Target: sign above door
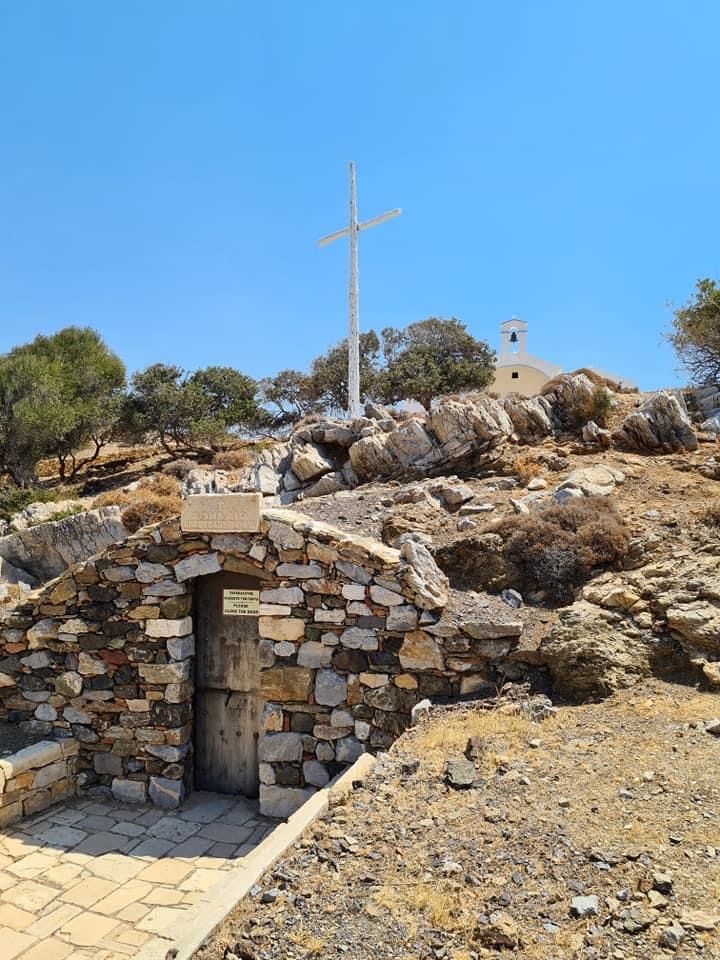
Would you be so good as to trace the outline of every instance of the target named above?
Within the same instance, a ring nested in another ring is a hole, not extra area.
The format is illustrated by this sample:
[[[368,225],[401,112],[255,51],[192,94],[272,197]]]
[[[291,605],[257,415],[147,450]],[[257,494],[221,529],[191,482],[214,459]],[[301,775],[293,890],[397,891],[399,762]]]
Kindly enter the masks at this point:
[[[181,528],[183,532],[206,533],[247,533],[259,531],[263,497],[261,493],[239,493],[237,494],[191,495],[183,501],[181,516]]]

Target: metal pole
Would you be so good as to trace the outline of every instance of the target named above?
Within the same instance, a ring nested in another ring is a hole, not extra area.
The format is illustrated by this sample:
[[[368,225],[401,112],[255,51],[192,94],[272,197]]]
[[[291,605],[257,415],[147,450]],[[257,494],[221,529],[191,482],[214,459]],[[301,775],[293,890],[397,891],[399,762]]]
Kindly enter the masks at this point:
[[[360,359],[359,336],[359,288],[358,265],[358,227],[355,164],[351,161],[349,165],[350,189],[350,201],[349,242],[350,250],[349,281],[349,318],[348,341],[348,418],[354,419],[360,416]]]

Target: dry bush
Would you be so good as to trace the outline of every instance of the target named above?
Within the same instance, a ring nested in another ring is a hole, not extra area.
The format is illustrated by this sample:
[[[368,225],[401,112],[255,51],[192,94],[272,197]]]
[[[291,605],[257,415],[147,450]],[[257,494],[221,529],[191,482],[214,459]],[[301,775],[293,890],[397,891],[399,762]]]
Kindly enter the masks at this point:
[[[217,452],[213,458],[213,466],[218,469],[230,471],[243,469],[251,464],[254,458],[252,452],[249,448],[237,448]]]
[[[524,486],[541,473],[542,464],[531,455],[525,454],[516,457],[512,462],[510,469],[513,474],[516,475]]]
[[[122,508],[121,517],[124,525],[132,533],[141,528],[178,515],[181,508],[180,488],[176,479],[163,474],[157,474],[151,477],[142,479],[135,489],[127,491],[119,490],[106,492],[95,499],[95,507],[116,505]]]
[[[710,503],[705,509],[701,515],[700,522],[707,526],[720,529],[720,500],[717,500]]]
[[[551,601],[563,604],[571,602],[576,588],[595,571],[615,564],[628,554],[630,532],[608,498],[592,497],[572,501],[564,505],[552,506],[529,516],[516,516],[502,521],[491,529],[503,538],[505,558],[519,574],[520,589],[543,590]]]
[[[187,458],[174,460],[167,464],[162,469],[162,473],[172,477],[178,480],[184,480],[191,470],[197,468],[197,462]]]

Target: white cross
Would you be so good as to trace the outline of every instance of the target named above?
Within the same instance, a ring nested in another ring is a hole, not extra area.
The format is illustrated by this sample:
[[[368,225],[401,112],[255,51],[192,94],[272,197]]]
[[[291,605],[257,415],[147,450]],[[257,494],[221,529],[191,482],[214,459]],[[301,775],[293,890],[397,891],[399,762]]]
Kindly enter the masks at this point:
[[[358,232],[400,215],[401,209],[397,208],[360,223],[357,218],[357,205],[355,164],[351,161],[349,165],[350,191],[350,217],[348,226],[319,240],[317,246],[323,246],[343,237],[350,236],[349,296],[348,365],[348,418],[353,419],[360,416],[360,368],[359,345],[359,290],[358,267]]]

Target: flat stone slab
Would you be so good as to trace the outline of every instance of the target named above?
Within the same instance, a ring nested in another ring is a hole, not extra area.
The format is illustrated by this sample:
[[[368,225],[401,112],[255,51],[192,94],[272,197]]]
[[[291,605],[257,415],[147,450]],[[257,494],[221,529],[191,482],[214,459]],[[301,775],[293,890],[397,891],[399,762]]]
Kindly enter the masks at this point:
[[[263,497],[261,493],[241,493],[237,494],[191,495],[183,503],[181,517],[181,528],[183,532],[216,533],[233,533],[256,532],[260,531],[260,525]]]
[[[259,815],[257,800],[198,792],[194,793],[183,809],[169,813],[149,806],[83,799],[68,801],[0,832],[0,955],[21,958],[28,956],[108,960],[139,955],[143,950],[162,947],[205,895],[229,876],[277,826]]]

